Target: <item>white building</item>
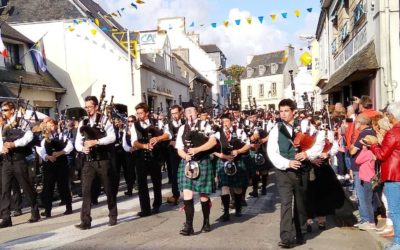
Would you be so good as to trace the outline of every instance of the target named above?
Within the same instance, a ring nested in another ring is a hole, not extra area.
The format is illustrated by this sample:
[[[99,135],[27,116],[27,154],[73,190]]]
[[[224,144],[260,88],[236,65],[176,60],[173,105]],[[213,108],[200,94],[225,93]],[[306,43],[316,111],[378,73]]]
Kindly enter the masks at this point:
[[[368,95],[372,97],[376,108],[382,108],[389,102],[400,100],[400,90],[397,86],[400,80],[400,71],[394,69],[400,63],[399,24],[399,1],[383,0],[379,1],[373,0],[321,0],[322,9],[317,29],[316,36],[320,44],[320,58],[326,58],[321,63],[321,69],[327,81],[323,80],[319,82],[322,92],[330,95],[331,102],[343,102],[349,105],[349,97],[355,96]]]
[[[289,74],[289,70],[293,70],[293,74],[295,77],[297,70],[297,66],[294,57],[294,49],[292,46],[288,46],[286,50],[279,51],[253,56],[248,56],[247,61],[246,70],[241,79],[241,109],[250,109],[249,98],[251,101],[251,105],[253,105],[253,97],[256,100],[257,108],[272,109],[277,109],[279,101],[285,97],[285,89],[291,85],[291,79]]]

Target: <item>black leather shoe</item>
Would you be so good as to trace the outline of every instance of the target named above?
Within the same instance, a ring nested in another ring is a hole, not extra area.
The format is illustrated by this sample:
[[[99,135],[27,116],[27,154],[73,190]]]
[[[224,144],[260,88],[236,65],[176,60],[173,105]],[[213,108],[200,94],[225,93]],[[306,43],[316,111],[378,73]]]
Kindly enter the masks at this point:
[[[51,212],[45,211],[41,212],[40,215],[44,217],[49,218],[51,217]]]
[[[12,221],[11,218],[7,219],[3,219],[0,223],[0,228],[4,228],[13,226],[12,225]]]
[[[66,209],[66,211],[62,214],[67,215],[68,215],[73,213],[72,209]]]
[[[81,224],[75,225],[75,227],[81,230],[87,230],[91,228],[91,224],[89,223],[87,223],[81,222]]]
[[[201,232],[209,232],[211,231],[211,227],[208,219],[206,220],[204,220],[203,227],[202,225]]]
[[[147,217],[151,215],[151,212],[150,212],[141,211],[137,213],[137,216],[142,217]]]
[[[31,218],[27,221],[30,223],[34,223],[39,221],[40,220],[40,216],[39,211],[38,209],[34,209],[32,213],[31,211]]]
[[[111,226],[113,226],[117,224],[117,218],[110,218],[109,221],[108,225]]]
[[[22,211],[20,210],[14,210],[11,214],[12,217],[16,217],[22,215]]]
[[[249,195],[255,198],[259,197],[258,196],[258,192],[257,191],[253,191],[249,193]]]
[[[160,212],[159,207],[154,207],[151,212],[151,214],[158,214]]]
[[[278,243],[278,247],[279,245],[281,248],[290,249],[288,248],[293,248],[294,246],[294,245],[288,242],[282,242],[282,241]]]
[[[127,191],[123,193],[127,196],[132,196],[133,195],[132,191]]]
[[[306,241],[303,236],[299,236],[301,237],[296,237],[296,244],[298,245],[302,245],[306,243]]]
[[[224,213],[224,214],[217,219],[217,220],[222,222],[226,222],[230,220],[230,214],[226,213]]]
[[[185,236],[189,236],[194,234],[194,231],[192,226],[189,226],[185,223],[183,228],[180,230],[180,234]]]
[[[266,195],[267,193],[266,188],[262,188],[261,191],[261,195]]]

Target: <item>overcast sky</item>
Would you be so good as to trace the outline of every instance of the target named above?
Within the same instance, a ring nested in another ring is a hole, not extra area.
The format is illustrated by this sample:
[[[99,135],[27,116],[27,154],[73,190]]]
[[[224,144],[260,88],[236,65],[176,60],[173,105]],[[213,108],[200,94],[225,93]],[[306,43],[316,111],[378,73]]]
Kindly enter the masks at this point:
[[[138,4],[138,10],[129,7],[131,2],[136,2],[136,0],[131,1],[125,0],[99,0],[100,5],[107,11],[112,12],[125,7],[121,17],[114,18],[124,26],[135,31],[156,29],[157,19],[165,17],[184,16],[186,20],[186,31],[194,31],[200,34],[200,39],[202,44],[214,43],[222,50],[228,59],[228,65],[235,64],[246,65],[246,55],[255,55],[283,49],[290,43],[296,47],[297,56],[301,53],[300,47],[305,51],[307,46],[307,42],[300,40],[298,35],[315,35],[320,9],[320,0],[314,0],[198,0],[144,0],[144,4]],[[252,24],[248,25],[246,20],[249,16],[253,18]],[[231,21],[227,29],[223,24],[224,20]],[[277,15],[274,23],[270,18],[271,13]],[[294,15],[294,10],[300,10],[300,18]],[[258,19],[259,16],[264,16],[264,20],[261,25]],[[239,27],[234,22],[238,19],[242,19]],[[287,20],[282,17],[282,12],[287,12]],[[212,28],[210,24],[216,22],[218,28]],[[307,12],[307,8],[312,8],[312,13]],[[193,28],[189,26],[193,21],[195,25]]]

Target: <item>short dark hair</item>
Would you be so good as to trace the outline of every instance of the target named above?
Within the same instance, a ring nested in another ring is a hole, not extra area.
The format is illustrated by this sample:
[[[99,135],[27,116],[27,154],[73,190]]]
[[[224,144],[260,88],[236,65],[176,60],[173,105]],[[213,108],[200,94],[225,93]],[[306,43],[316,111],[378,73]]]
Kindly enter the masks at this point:
[[[92,101],[94,105],[98,106],[99,103],[97,97],[95,96],[88,96],[86,97],[85,98],[85,102]]]
[[[10,108],[11,109],[15,109],[15,104],[13,102],[9,101],[6,101],[2,103],[1,106],[2,107],[6,106]]]
[[[297,106],[295,102],[291,99],[283,99],[279,102],[278,106],[279,110],[281,107],[288,106],[293,112],[297,107]]]
[[[170,110],[172,111],[174,109],[178,109],[179,113],[180,112],[182,111],[182,107],[180,105],[174,104],[176,105],[171,106]]]
[[[135,106],[135,110],[142,109],[143,109],[144,112],[147,113],[149,112],[149,106],[145,103],[141,102],[143,103],[140,103]]]
[[[370,109],[373,107],[372,101],[370,97],[366,95],[362,95],[364,96],[361,96],[360,100],[360,104],[361,104],[363,108]]]

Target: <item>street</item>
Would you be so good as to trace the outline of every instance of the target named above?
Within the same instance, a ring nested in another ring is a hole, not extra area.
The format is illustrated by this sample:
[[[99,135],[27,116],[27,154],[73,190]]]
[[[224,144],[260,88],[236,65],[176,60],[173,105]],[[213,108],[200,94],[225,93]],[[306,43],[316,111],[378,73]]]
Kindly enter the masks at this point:
[[[81,203],[81,197],[74,198],[73,206],[74,214],[66,216],[62,216],[65,206],[54,207],[52,213],[54,217],[32,224],[26,223],[29,217],[29,212],[19,217],[13,218],[13,227],[0,230],[0,249],[281,249],[276,245],[279,241],[279,224],[280,204],[274,181],[274,174],[272,173],[269,178],[268,192],[266,196],[259,196],[259,198],[247,198],[248,206],[243,208],[243,216],[237,219],[231,211],[231,220],[227,224],[214,221],[222,214],[218,192],[212,196],[211,222],[212,231],[208,233],[199,233],[202,223],[202,215],[200,203],[198,199],[195,207],[194,236],[185,237],[178,234],[184,221],[185,214],[181,208],[183,203],[176,207],[166,203],[161,206],[161,213],[145,218],[139,218],[135,215],[139,210],[139,201],[136,192],[132,198],[123,196],[123,187],[119,191],[118,206],[119,216],[117,225],[112,227],[108,226],[108,212],[104,194],[99,199],[99,205],[92,208],[92,229],[83,231],[77,229],[73,226],[80,223],[79,214]],[[307,235],[307,244],[295,249],[379,249],[378,245],[369,233],[350,228],[338,228],[328,224],[327,230],[320,232],[314,222],[313,233]],[[170,186],[164,177],[163,196],[167,198],[170,194]]]

